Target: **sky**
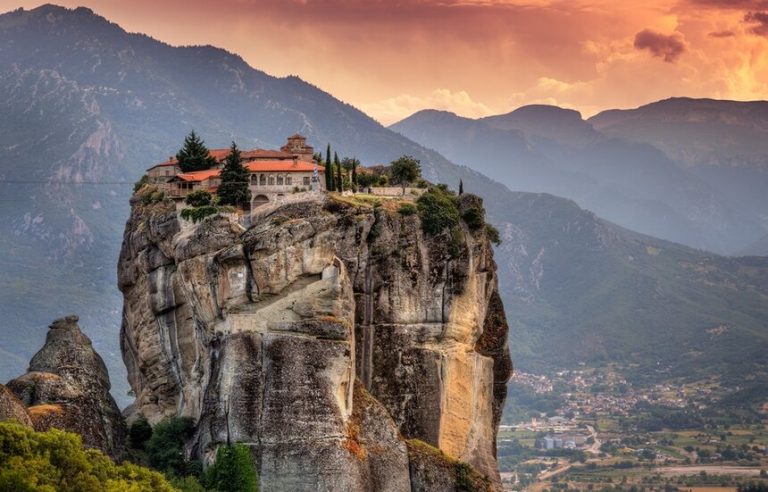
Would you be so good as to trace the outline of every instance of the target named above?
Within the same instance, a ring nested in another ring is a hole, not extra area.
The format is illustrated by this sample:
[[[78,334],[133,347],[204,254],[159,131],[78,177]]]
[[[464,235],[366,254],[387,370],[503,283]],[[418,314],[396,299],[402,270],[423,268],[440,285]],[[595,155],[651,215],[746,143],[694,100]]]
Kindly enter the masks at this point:
[[[628,108],[675,96],[747,100],[768,99],[768,0],[647,0],[643,1],[605,0],[220,0],[214,2],[197,0],[58,0],[58,4],[70,7],[84,5],[133,32],[141,32],[173,45],[212,44],[238,54],[253,66],[275,76],[296,75],[360,109],[387,125],[424,108],[442,109],[473,118],[507,112],[526,104],[553,104],[581,111],[585,118],[608,108]],[[0,0],[0,11],[37,7],[41,1]]]

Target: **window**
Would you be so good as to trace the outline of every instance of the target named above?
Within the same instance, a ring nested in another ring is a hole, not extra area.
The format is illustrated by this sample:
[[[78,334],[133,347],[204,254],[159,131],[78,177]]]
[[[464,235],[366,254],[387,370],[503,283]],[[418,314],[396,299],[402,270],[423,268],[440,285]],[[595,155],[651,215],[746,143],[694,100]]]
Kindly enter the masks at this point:
[[[303,186],[310,186],[310,177],[306,176],[304,177],[303,178]]]
[[[290,176],[286,176],[285,180],[285,184],[287,185],[291,185],[292,183],[292,177]]]
[[[261,174],[259,178],[259,184],[262,186],[266,185],[266,178],[264,174]]]
[[[278,176],[277,179],[277,185],[282,185],[284,184],[284,180],[283,176]]]
[[[268,184],[270,185],[274,185],[275,183],[275,177],[271,175],[268,178]]]
[[[258,176],[256,175],[251,175],[250,180],[251,184],[253,185],[257,185],[258,183]]]

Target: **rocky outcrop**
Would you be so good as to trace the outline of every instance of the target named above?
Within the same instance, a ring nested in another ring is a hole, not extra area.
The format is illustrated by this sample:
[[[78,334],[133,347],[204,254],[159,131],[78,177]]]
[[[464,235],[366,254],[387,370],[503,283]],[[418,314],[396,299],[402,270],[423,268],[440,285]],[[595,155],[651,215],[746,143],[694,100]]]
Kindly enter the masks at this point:
[[[125,437],[124,423],[118,407],[109,392],[110,388],[109,375],[103,361],[93,348],[90,339],[79,329],[77,316],[68,316],[55,321],[50,325],[45,344],[32,358],[27,373],[9,382],[7,386],[27,408],[32,424],[37,431],[45,431],[53,427],[78,433],[86,446],[100,449],[116,459],[122,456]]]
[[[129,418],[141,413],[153,422],[170,415],[189,416],[197,422],[197,437],[187,445],[190,453],[210,462],[221,443],[241,442],[251,446],[265,490],[410,490],[412,464],[404,439],[414,437],[438,448],[452,459],[468,462],[493,484],[499,484],[494,441],[506,381],[512,371],[506,346],[506,326],[498,296],[492,251],[483,228],[473,231],[463,223],[461,233],[424,236],[418,216],[400,214],[393,202],[378,206],[336,197],[285,205],[256,218],[246,231],[231,216],[213,216],[196,225],[179,221],[173,202],[153,202],[135,196],[118,267],[119,286],[125,298],[120,344],[137,401],[125,412]]]
[[[3,385],[0,385],[0,421],[12,420],[28,427],[32,427],[32,422],[28,413],[24,405],[8,388]]]

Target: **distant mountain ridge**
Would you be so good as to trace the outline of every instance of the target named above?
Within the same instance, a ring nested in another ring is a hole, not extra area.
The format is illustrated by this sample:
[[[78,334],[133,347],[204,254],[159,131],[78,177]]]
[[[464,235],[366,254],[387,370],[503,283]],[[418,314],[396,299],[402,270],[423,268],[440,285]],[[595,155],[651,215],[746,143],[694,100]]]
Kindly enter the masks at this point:
[[[629,110],[612,110],[603,112],[587,120],[598,130],[607,135],[616,136],[650,144],[660,149],[691,173],[699,177],[726,199],[742,210],[752,211],[764,227],[768,222],[768,167],[768,101],[741,102],[706,99],[672,98]],[[757,250],[762,254],[768,254],[768,247]],[[744,251],[756,251],[747,247]]]
[[[600,132],[588,121],[583,120],[578,112],[550,106],[535,105],[523,107],[507,114],[473,120],[445,112],[421,111],[389,127],[397,132],[441,153],[456,163],[472,166],[514,190],[551,193],[573,199],[581,206],[625,227],[694,247],[730,254],[738,253],[768,231],[755,211],[720,193],[714,185],[676,162],[651,143],[631,138],[631,135],[613,135]]]
[[[456,136],[452,149],[471,167],[457,166],[440,154],[385,128],[355,108],[295,77],[275,78],[248,66],[241,58],[214,47],[172,47],[140,34],[130,34],[88,10],[47,6],[0,15],[0,181],[4,221],[0,225],[0,375],[5,380],[23,373],[28,359],[41,343],[49,321],[64,313],[79,312],[81,325],[109,366],[117,400],[127,389],[117,343],[121,307],[114,271],[132,183],[151,165],[175,153],[192,127],[213,147],[227,147],[233,139],[242,147],[277,148],[291,133],[302,133],[319,149],[329,142],[342,155],[356,155],[366,164],[386,162],[408,153],[421,160],[425,178],[457,187],[461,179],[466,191],[484,196],[489,219],[501,231],[503,243],[496,253],[502,297],[510,319],[513,358],[520,368],[558,368],[579,362],[602,363],[613,358],[657,362],[680,369],[678,347],[686,347],[701,356],[684,359],[692,375],[715,371],[738,376],[754,370],[730,351],[749,339],[748,350],[767,352],[761,259],[733,260],[632,233],[579,208],[574,202],[547,194],[517,193],[479,173],[496,171],[510,154],[533,173],[530,180],[546,184],[550,176],[567,176],[569,183],[583,183],[586,197],[609,195],[618,212],[664,216],[665,230],[673,234],[680,227],[690,238],[703,233],[694,221],[668,203],[636,193],[635,187],[614,188],[613,178],[596,184],[591,173],[611,168],[611,155],[636,146],[673,179],[685,174],[652,145],[602,137],[582,144],[603,159],[594,161],[571,150],[589,138],[588,129],[565,110],[561,116],[565,130],[548,133],[547,118],[518,112],[514,124],[527,126],[512,132],[502,118],[474,121],[440,113],[442,131]],[[730,328],[715,343],[701,344],[703,332],[722,323]],[[583,166],[557,163],[561,156],[573,155],[587,163]],[[709,198],[698,184],[691,194],[706,203]],[[664,347],[648,346],[648,340],[668,341]],[[723,275],[717,282],[705,275]],[[638,172],[638,185],[647,178]],[[659,322],[665,312],[670,323]]]

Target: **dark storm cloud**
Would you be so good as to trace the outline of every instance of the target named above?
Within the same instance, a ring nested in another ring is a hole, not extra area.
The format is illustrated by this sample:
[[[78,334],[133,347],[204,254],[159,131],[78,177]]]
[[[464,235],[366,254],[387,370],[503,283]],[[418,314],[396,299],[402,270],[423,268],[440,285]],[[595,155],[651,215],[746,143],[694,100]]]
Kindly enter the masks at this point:
[[[684,38],[681,33],[674,33],[670,35],[666,35],[647,29],[646,29],[635,34],[634,47],[639,50],[648,49],[653,56],[663,58],[665,62],[674,63],[686,49]]]

